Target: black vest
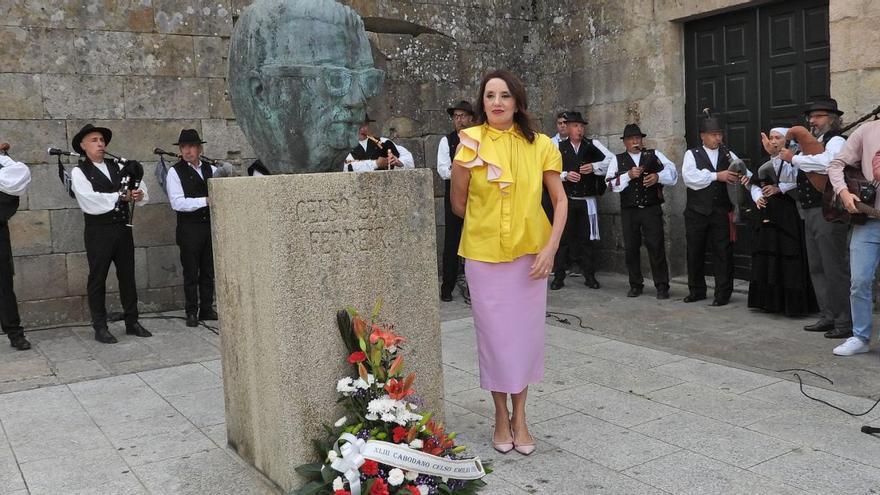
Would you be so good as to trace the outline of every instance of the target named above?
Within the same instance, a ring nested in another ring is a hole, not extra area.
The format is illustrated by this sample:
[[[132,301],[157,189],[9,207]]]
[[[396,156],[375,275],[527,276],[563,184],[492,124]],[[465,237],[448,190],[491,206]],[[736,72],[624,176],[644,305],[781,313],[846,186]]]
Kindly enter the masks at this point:
[[[630,179],[629,184],[620,192],[621,208],[648,207],[664,203],[663,192],[663,187],[659,182],[650,187],[645,187],[643,183],[645,173],[634,179]],[[662,170],[663,167],[655,153],[642,153],[640,163],[644,170],[649,170],[652,172]],[[624,174],[637,166],[627,151],[617,155],[618,169],[618,174]]]
[[[383,154],[382,149],[374,143],[372,139],[367,139],[366,150],[359,144],[354,147],[350,152],[354,160],[375,160],[384,155]]]
[[[581,141],[577,153],[569,140],[560,141],[559,147],[562,157],[563,171],[569,172],[573,171],[579,173],[579,169],[582,164],[599,162],[605,159],[605,155],[593,144],[591,139],[585,139]],[[603,195],[607,187],[604,176],[592,174],[582,174],[579,182],[562,181],[567,195],[574,198]]]
[[[450,163],[454,160],[455,153],[457,148],[460,143],[460,139],[458,131],[454,131],[446,136],[449,147]]]
[[[796,181],[797,183],[798,201],[802,209],[807,209],[819,207],[822,205],[823,192],[817,190],[809,181],[804,171],[798,170]],[[835,130],[826,133],[822,136],[821,143],[826,146],[829,140],[836,136],[840,136],[846,139],[840,132]]]
[[[713,210],[720,209],[728,211],[733,209],[727,193],[726,182],[713,181],[709,186],[699,190],[687,189],[687,208],[704,215],[710,215]],[[721,171],[726,170],[730,164],[729,149],[723,145],[719,149],[717,167],[713,169],[708,155],[702,146],[690,150],[695,160],[696,168],[700,170]]]
[[[122,186],[122,177],[117,160],[109,160],[105,161],[110,176],[109,180],[88,158],[82,158],[77,166],[83,173],[95,192],[106,193],[120,193]],[[84,221],[86,225],[100,225],[122,223],[129,223],[129,209],[128,204],[120,199],[116,204],[114,209],[106,213],[98,215],[92,215],[84,212]]]
[[[173,167],[177,174],[180,181],[185,198],[197,198],[208,197],[208,189],[207,180],[213,177],[211,166],[205,162],[201,162],[201,170],[204,180],[186,161],[180,160]],[[178,223],[205,223],[210,222],[209,208],[206,206],[190,212],[177,212]]]
[[[0,223],[5,223],[16,213],[21,199],[17,196],[11,195],[6,193],[0,192]]]

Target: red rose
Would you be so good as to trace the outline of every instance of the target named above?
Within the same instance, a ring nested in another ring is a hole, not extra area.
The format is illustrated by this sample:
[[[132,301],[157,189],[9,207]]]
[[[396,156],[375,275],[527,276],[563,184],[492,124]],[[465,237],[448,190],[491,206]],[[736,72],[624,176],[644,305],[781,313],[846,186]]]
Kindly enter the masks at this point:
[[[367,358],[365,353],[361,351],[357,351],[350,354],[347,359],[349,363],[353,364],[362,362],[366,360]]]
[[[385,482],[382,478],[376,478],[370,490],[369,495],[389,495],[388,488]]]
[[[351,492],[347,490],[336,490],[335,492],[334,490],[334,495],[351,495]]]
[[[362,466],[360,467],[360,471],[364,474],[370,476],[374,476],[378,474],[378,462],[371,460],[366,460]]]
[[[392,430],[393,438],[393,443],[399,443],[407,437],[408,431],[401,426],[397,426]]]

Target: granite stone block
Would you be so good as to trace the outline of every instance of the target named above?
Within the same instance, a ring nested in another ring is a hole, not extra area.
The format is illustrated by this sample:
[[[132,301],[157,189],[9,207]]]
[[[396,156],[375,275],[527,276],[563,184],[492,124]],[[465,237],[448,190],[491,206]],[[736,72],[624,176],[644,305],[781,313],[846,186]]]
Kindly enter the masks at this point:
[[[52,251],[56,253],[67,253],[82,252],[85,250],[84,243],[84,219],[82,211],[78,209],[57,209],[55,210],[50,210],[50,218],[52,230]]]
[[[49,211],[45,210],[29,211],[18,211],[8,222],[11,240],[12,252],[16,255],[30,255],[47,254],[52,251],[51,233],[49,217]]]
[[[43,98],[46,112],[50,118],[57,119],[90,118],[109,119],[125,117],[123,78],[110,76],[80,75],[43,75],[41,79]]]
[[[21,73],[66,74],[75,72],[76,68],[74,64],[75,54],[73,43],[74,31],[63,29],[45,29],[37,27],[11,26],[1,26],[0,31],[0,46],[4,46],[4,53],[7,57],[3,68],[9,72]]]

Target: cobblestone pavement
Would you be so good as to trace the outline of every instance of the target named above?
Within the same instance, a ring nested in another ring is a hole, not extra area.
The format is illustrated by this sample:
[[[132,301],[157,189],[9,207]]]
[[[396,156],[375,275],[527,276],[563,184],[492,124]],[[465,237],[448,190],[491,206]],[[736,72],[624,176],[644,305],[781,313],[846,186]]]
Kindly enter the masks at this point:
[[[545,379],[529,389],[529,420],[539,448],[533,456],[501,455],[491,449],[492,413],[490,395],[479,388],[473,326],[468,308],[459,300],[441,304],[444,372],[448,425],[477,454],[494,462],[486,494],[678,493],[697,494],[880,493],[880,439],[859,432],[861,425],[880,423],[880,409],[857,419],[803,397],[790,373],[773,373],[781,367],[806,367],[830,376],[834,385],[804,373],[807,392],[860,413],[873,405],[870,383],[878,364],[876,352],[845,359],[830,356],[831,342],[798,329],[810,319],[792,320],[747,311],[742,294],[724,309],[681,303],[685,288],[673,285],[673,301],[656,301],[648,290],[641,298],[626,299],[624,277],[602,276],[603,290],[591,291],[571,277],[563,290],[550,293],[550,309],[583,318],[584,330],[574,316],[559,315],[571,324],[548,318]],[[218,336],[206,328],[188,329],[181,320],[145,319],[153,339],[126,337],[120,323],[112,328],[121,343],[107,347],[92,341],[90,327],[29,331],[35,350],[21,353],[0,345],[0,494],[271,494],[274,488],[226,447]]]

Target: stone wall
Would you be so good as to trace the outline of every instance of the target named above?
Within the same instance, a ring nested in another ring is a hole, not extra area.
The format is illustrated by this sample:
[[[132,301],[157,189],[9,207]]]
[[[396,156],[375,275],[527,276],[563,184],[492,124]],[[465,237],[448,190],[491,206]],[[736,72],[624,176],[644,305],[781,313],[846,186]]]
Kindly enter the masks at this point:
[[[82,217],[74,202],[66,197],[44,150],[50,146],[69,147],[69,139],[88,120],[113,128],[112,152],[147,163],[147,184],[151,189],[151,204],[138,210],[135,221],[138,282],[144,310],[180,308],[183,299],[172,212],[153,179],[153,146],[171,148],[181,128],[194,126],[206,140],[205,155],[248,165],[255,155],[236,126],[225,91],[226,55],[233,22],[248,0],[7,0],[0,7],[0,53],[4,61],[0,79],[0,140],[13,143],[12,156],[31,165],[34,179],[19,213],[11,221],[17,290],[27,327],[89,320],[84,296],[86,268],[82,242]],[[369,105],[380,132],[412,150],[418,167],[435,168],[437,142],[451,127],[444,109],[459,98],[473,99],[480,77],[491,68],[507,67],[522,75],[529,89],[530,108],[551,135],[555,113],[563,109],[583,110],[590,123],[587,130],[615,152],[623,151],[619,136],[625,122],[638,122],[649,136],[647,143],[679,163],[685,149],[683,21],[761,3],[736,0],[582,0],[566,3],[532,0],[436,0],[419,3],[399,0],[346,0],[370,24],[375,64],[387,71],[385,92]],[[863,113],[878,104],[868,89],[880,85],[880,38],[871,27],[880,17],[877,0],[830,0],[832,91],[849,117]],[[617,196],[611,192],[600,200],[603,266],[624,272]],[[667,241],[672,274],[684,274],[683,183],[667,193]],[[442,246],[442,182],[435,176],[438,246]],[[115,293],[107,299],[117,305]]]

